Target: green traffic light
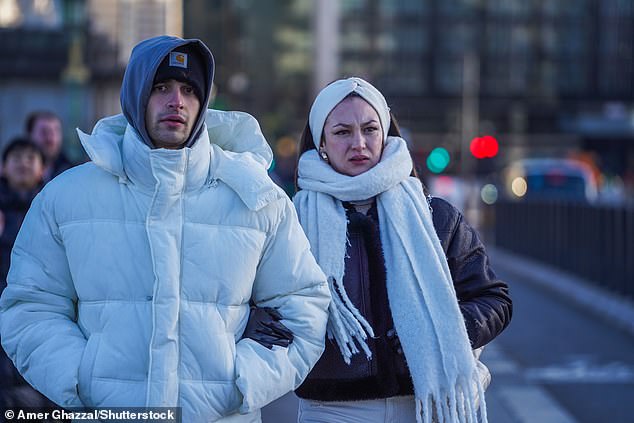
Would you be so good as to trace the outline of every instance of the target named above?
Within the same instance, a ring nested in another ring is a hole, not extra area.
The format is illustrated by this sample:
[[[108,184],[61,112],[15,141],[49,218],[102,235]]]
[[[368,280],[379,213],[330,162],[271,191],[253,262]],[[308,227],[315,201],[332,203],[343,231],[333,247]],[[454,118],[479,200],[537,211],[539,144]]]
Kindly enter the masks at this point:
[[[446,169],[449,164],[450,160],[450,156],[448,151],[445,148],[439,147],[432,150],[427,159],[427,166],[430,171],[434,173],[440,173]]]

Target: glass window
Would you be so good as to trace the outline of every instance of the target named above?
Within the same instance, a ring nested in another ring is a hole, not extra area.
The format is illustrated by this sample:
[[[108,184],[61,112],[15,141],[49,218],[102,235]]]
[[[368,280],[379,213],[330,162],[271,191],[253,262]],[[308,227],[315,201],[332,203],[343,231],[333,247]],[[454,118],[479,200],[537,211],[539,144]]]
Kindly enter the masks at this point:
[[[443,15],[452,16],[469,16],[474,15],[476,2],[472,0],[445,0],[437,2],[439,12]]]
[[[477,39],[477,35],[472,24],[460,23],[452,26],[451,31],[442,31],[440,34],[440,48],[447,53],[459,53],[472,50],[476,47]]]
[[[496,15],[510,15],[519,17],[522,16],[528,16],[534,8],[533,2],[526,0],[489,0],[487,3],[489,13]]]
[[[0,0],[0,27],[9,27],[22,26],[34,28],[60,28],[62,25],[62,12],[60,0]]]
[[[399,51],[411,53],[419,53],[427,50],[428,44],[427,33],[424,28],[417,26],[406,26],[402,27],[398,27],[394,28],[393,35],[396,43],[396,47]]]
[[[586,55],[586,49],[592,44],[587,41],[588,31],[581,21],[576,22],[572,22],[572,25],[566,25],[561,27],[558,49],[564,56],[573,57],[581,57]]]
[[[632,83],[634,78],[634,60],[631,59],[626,61],[605,60],[600,63],[599,68],[599,78],[600,90],[602,94],[611,95],[619,97],[630,97],[634,92]]]
[[[531,61],[529,56],[513,56],[510,61],[509,66],[509,89],[512,94],[525,94],[529,89],[529,79],[531,67]]]
[[[555,30],[554,26],[546,24],[540,28],[541,42],[542,47],[545,53],[549,55],[556,55],[558,51],[559,47],[560,41],[559,33]]]
[[[542,0],[542,10],[545,16],[551,17],[568,16],[583,16],[588,14],[588,0],[575,0],[574,7],[568,2],[560,0]]]
[[[622,19],[603,19],[602,24],[600,51],[600,55],[604,57],[608,57],[612,60],[631,60],[634,55],[633,36],[634,38],[634,28],[631,23],[626,22]]]
[[[587,26],[583,24],[583,21],[578,21],[568,21],[564,23],[544,25],[540,30],[541,34],[541,42],[546,54],[553,56],[563,56],[569,58],[585,57],[590,44],[587,40],[588,36]]]
[[[397,43],[395,35],[392,31],[385,31],[378,37],[377,42],[379,50],[385,53],[391,53],[397,50]]]
[[[528,55],[532,49],[531,36],[531,31],[527,25],[514,25],[511,30],[511,37],[510,41],[511,53],[514,55]]]
[[[419,16],[427,13],[429,7],[428,0],[381,0],[379,5],[381,14],[385,16],[405,15],[410,16]]]
[[[556,93],[557,85],[557,68],[552,62],[548,61],[542,61],[537,71],[538,73],[538,84],[539,90],[541,95],[550,96],[554,95]]]
[[[494,95],[505,95],[509,94],[509,75],[510,69],[508,63],[506,62],[495,61],[489,60],[483,70],[484,71],[481,75],[481,90],[487,94]]]
[[[494,23],[488,23],[486,30],[486,42],[487,52],[492,55],[499,56],[508,55],[510,52],[511,28],[509,25],[498,25]]]
[[[370,39],[367,35],[364,27],[358,23],[354,22],[350,22],[342,27],[343,30],[339,41],[342,51],[365,51],[370,49]]]
[[[565,60],[567,61],[562,61],[557,64],[558,76],[558,84],[562,93],[567,94],[582,95],[586,93],[587,87],[587,77],[589,69],[586,63],[582,61],[575,61]]]
[[[394,56],[382,62],[383,68],[377,80],[381,81],[380,85],[384,87],[387,93],[394,94],[414,95],[423,94],[426,90],[426,75],[422,63],[421,56],[403,56],[401,57]]]
[[[618,32],[614,29],[616,25],[609,25],[610,21],[604,20],[603,24],[604,27],[601,33],[600,41],[600,49],[601,55],[607,55],[611,56],[617,54],[618,50],[619,41]]]
[[[450,94],[458,94],[462,92],[462,72],[463,64],[462,60],[438,60],[435,69],[435,81],[438,88],[445,93]]]
[[[343,13],[356,12],[366,7],[367,5],[367,1],[365,0],[341,0],[340,3],[341,10]]]
[[[634,16],[634,3],[630,0],[602,0],[600,2],[601,14],[605,16],[620,17],[629,17]]]
[[[368,74],[370,66],[367,62],[358,57],[354,58],[349,57],[342,60],[341,67],[341,75],[346,76],[355,75],[364,78],[371,79]]]

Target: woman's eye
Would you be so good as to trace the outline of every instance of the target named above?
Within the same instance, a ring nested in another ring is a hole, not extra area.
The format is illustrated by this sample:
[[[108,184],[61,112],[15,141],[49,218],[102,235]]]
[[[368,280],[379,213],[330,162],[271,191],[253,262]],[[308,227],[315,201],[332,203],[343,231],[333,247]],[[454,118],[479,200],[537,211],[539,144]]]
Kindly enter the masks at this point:
[[[345,135],[349,132],[346,130],[339,130],[334,133],[336,135]]]
[[[376,127],[366,127],[365,130],[366,132],[371,133],[375,132],[379,129]]]

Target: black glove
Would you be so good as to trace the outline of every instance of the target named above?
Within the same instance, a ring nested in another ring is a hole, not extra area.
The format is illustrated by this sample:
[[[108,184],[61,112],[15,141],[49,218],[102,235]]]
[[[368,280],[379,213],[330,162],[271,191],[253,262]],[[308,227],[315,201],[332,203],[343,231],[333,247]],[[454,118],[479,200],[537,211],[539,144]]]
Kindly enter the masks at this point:
[[[392,348],[394,352],[401,356],[405,356],[404,355],[400,341],[395,329],[393,328],[388,330],[386,334],[388,342],[388,343]]]
[[[257,307],[251,306],[249,319],[242,338],[250,338],[267,348],[271,350],[274,344],[282,347],[288,347],[292,342],[294,338],[292,332],[279,321],[283,318],[276,309],[267,307]]]

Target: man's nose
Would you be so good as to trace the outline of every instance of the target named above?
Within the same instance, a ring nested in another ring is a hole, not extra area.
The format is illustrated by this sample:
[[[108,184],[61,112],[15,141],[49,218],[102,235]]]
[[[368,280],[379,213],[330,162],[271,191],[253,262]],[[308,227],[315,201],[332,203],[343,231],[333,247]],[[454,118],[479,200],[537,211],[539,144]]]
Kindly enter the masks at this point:
[[[174,90],[170,95],[168,101],[168,107],[177,108],[182,108],[184,103],[183,100],[183,96],[180,90]]]

